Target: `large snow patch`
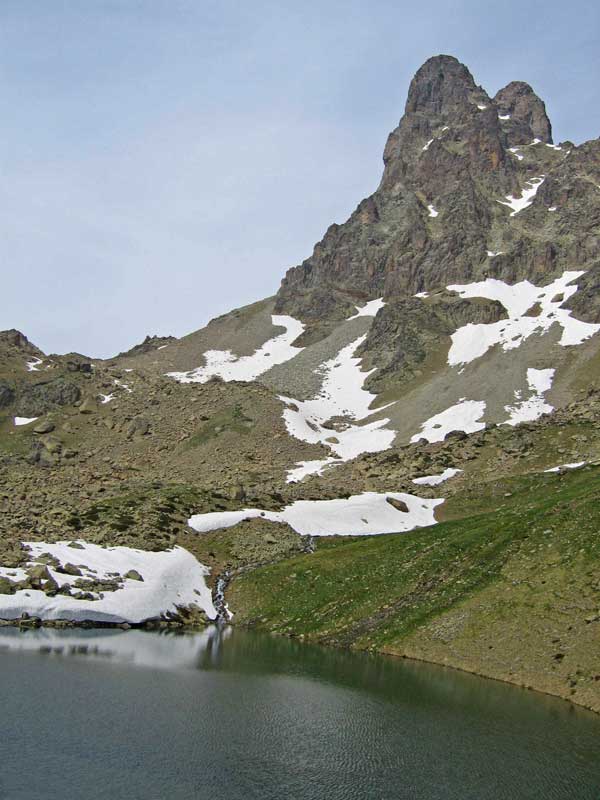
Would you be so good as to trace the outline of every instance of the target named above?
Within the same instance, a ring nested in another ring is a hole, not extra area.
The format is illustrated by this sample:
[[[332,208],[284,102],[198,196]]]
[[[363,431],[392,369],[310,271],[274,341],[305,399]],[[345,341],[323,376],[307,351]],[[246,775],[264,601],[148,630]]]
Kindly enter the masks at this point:
[[[194,515],[187,521],[191,528],[201,533],[233,526],[246,519],[261,518],[269,521],[286,523],[300,534],[314,536],[379,534],[408,531],[416,528],[435,524],[434,508],[445,501],[441,499],[426,499],[404,493],[385,493],[366,492],[352,497],[329,500],[302,500],[296,501],[279,512],[248,508],[236,511],[216,512]],[[387,498],[397,502],[395,506]],[[403,505],[407,510],[400,510]]]
[[[498,301],[505,307],[509,318],[493,323],[470,323],[460,328],[453,334],[448,359],[449,365],[464,365],[483,355],[493,346],[499,344],[506,351],[518,347],[535,332],[545,333],[555,323],[563,329],[559,344],[563,346],[578,345],[598,332],[600,325],[585,322],[572,318],[570,310],[562,308],[563,303],[577,291],[577,285],[572,285],[572,281],[584,274],[584,271],[565,271],[563,275],[544,287],[538,287],[526,280],[513,285],[492,278],[469,284],[447,286],[448,290],[457,292],[463,298],[485,298]]]
[[[298,354],[303,348],[294,347],[292,343],[304,332],[304,324],[288,315],[272,315],[273,326],[286,328],[284,332],[266,342],[250,356],[237,357],[229,350],[210,350],[204,353],[205,365],[186,372],[171,372],[166,374],[182,383],[205,383],[212,377],[220,377],[225,381],[253,381],[260,375],[277,365],[286,362]]]
[[[160,552],[148,552],[121,546],[107,548],[82,541],[74,542],[61,541],[56,543],[34,542],[23,542],[30,552],[30,558],[25,568],[0,567],[0,577],[5,577],[14,582],[26,579],[28,568],[47,563],[49,578],[60,588],[68,584],[71,588],[68,594],[57,593],[53,597],[46,593],[43,578],[40,589],[19,589],[13,594],[0,594],[0,618],[17,619],[24,613],[46,620],[64,619],[74,621],[121,622],[138,623],[172,612],[176,612],[178,607],[196,606],[203,609],[209,619],[216,619],[211,593],[204,581],[209,569],[198,562],[192,554],[180,547]],[[82,574],[78,576],[57,571],[56,566],[63,567],[68,564],[75,566]],[[99,590],[93,582],[105,582],[117,586],[114,590]],[[134,569],[143,580],[124,577]],[[80,599],[75,595],[92,594],[95,599]],[[81,584],[79,589],[74,586],[76,582]]]
[[[371,406],[376,396],[363,388],[364,381],[374,370],[362,372],[360,368],[361,359],[353,354],[366,338],[366,333],[341,349],[333,359],[322,364],[317,370],[323,375],[322,387],[318,396],[311,400],[300,401],[284,396],[279,397],[289,406],[282,413],[289,434],[298,439],[311,443],[322,443],[332,451],[336,458],[302,462],[288,473],[288,481],[297,480],[308,474],[320,474],[323,469],[339,461],[347,461],[363,453],[379,452],[390,447],[396,432],[386,427],[390,420],[385,418],[365,424],[357,424],[375,413]]]

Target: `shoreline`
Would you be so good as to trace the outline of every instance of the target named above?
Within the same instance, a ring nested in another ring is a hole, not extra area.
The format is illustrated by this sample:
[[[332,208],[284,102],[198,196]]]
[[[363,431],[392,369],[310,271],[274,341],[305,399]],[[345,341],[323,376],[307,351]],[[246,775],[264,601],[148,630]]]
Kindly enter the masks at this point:
[[[267,633],[252,625],[236,625],[229,622],[215,621],[209,620],[205,623],[190,624],[177,621],[159,620],[149,620],[141,623],[57,620],[45,620],[36,617],[10,620],[0,619],[0,627],[14,627],[26,630],[45,628],[61,630],[70,629],[99,629],[141,630],[150,632],[175,631],[182,633],[197,633],[211,626],[237,628]],[[310,644],[358,653],[369,654],[433,665],[458,671],[485,679],[497,681],[524,690],[560,699],[575,707],[582,708],[600,716],[600,705],[591,705],[568,696],[539,687],[466,667],[398,652],[374,649],[370,650],[342,646],[323,641],[314,641],[302,636],[281,634],[268,631],[269,635],[274,635],[284,638],[294,639],[302,643]]]

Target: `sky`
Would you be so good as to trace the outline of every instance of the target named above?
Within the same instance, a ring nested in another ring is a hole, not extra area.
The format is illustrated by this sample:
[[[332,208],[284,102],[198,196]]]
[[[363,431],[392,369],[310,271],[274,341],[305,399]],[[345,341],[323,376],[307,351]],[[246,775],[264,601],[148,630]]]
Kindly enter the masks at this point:
[[[512,80],[527,80],[546,103],[557,140],[580,142],[600,136],[600,5],[589,0],[487,3],[433,0],[423,3],[383,0],[251,0],[0,0],[0,329],[18,328],[47,353],[77,351],[97,358],[113,356],[151,334],[180,336],[202,327],[210,318],[276,292],[285,270],[304,260],[332,222],[342,222],[380,180],[384,142],[401,117],[410,80],[423,61],[438,53],[452,54],[468,65],[477,82],[492,94]]]

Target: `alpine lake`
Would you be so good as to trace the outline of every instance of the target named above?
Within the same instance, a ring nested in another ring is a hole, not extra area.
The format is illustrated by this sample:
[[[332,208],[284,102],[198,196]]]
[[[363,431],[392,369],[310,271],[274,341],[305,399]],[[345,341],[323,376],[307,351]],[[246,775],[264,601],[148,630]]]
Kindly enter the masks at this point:
[[[183,634],[112,630],[0,628],[0,692],[2,716],[2,766],[0,770],[1,800],[62,800],[68,797],[90,800],[285,800],[600,800],[600,717],[558,699],[434,665],[324,648],[244,630],[213,626],[199,633]]]

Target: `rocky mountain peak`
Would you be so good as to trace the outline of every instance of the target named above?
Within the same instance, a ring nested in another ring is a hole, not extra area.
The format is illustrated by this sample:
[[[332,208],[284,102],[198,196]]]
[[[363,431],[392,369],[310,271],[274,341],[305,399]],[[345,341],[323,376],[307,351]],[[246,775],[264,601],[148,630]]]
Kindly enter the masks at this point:
[[[546,112],[545,104],[536,94],[528,83],[520,81],[513,81],[497,93],[494,99],[499,115],[510,118],[510,129],[509,136],[512,144],[525,144],[536,138],[545,143],[552,143],[552,131],[551,124]]]
[[[470,96],[473,92],[483,92],[476,85],[468,68],[451,55],[437,55],[427,60],[419,69],[411,82],[405,109],[405,113],[420,113],[434,115],[442,115],[468,103]]]

